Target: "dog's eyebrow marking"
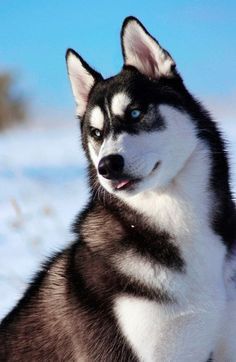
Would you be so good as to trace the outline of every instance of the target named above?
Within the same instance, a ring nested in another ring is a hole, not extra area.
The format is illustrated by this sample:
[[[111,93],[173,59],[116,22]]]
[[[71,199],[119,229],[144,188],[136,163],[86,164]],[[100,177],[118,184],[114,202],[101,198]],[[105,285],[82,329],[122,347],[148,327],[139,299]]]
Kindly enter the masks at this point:
[[[104,124],[104,115],[100,107],[99,106],[95,106],[92,110],[90,114],[90,125],[95,128],[102,129]]]
[[[114,95],[111,102],[111,109],[113,114],[119,116],[123,116],[127,107],[131,102],[131,101],[130,97],[126,94],[121,92]]]

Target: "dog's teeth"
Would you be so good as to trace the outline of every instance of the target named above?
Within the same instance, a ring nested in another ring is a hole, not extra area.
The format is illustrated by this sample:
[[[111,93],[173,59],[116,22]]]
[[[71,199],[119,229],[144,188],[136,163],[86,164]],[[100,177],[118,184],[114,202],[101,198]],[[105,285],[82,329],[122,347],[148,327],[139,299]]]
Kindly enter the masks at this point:
[[[120,182],[119,183],[116,187],[116,189],[119,189],[129,183],[129,180],[124,180]]]

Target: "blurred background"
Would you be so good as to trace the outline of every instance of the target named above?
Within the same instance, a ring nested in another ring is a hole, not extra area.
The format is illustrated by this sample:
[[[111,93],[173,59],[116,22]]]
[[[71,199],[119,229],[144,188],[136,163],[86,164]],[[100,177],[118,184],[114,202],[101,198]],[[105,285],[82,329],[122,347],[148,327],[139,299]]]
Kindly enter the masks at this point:
[[[236,106],[236,1],[205,0],[151,1],[137,0],[111,2],[107,0],[93,1],[72,0],[68,1],[44,0],[37,2],[12,0],[0,2],[0,297],[0,319],[9,311],[22,294],[28,282],[43,260],[57,250],[68,244],[73,238],[70,229],[71,222],[86,201],[88,195],[85,179],[85,160],[79,144],[79,132],[74,114],[74,105],[67,76],[64,58],[65,50],[69,47],[76,49],[86,60],[92,66],[106,77],[113,75],[121,70],[122,62],[119,34],[123,19],[130,14],[138,17],[148,29],[173,56],[189,90],[207,106],[222,129],[229,142],[229,151],[231,156],[233,189],[236,190]]]

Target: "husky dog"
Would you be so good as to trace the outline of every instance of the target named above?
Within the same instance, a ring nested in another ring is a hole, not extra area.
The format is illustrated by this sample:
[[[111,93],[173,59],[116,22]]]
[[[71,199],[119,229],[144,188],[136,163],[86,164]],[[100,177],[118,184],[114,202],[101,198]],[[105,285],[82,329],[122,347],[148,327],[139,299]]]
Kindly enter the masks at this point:
[[[87,206],[76,220],[73,230],[76,236],[74,244],[51,259],[34,280],[22,299],[12,312],[3,320],[0,335],[0,361],[31,361],[132,362],[136,361],[153,362],[205,362],[211,358],[219,362],[236,362],[235,338],[236,334],[236,259],[234,255],[235,228],[236,218],[229,181],[229,169],[225,145],[217,126],[203,107],[186,89],[170,54],[153,38],[136,18],[130,17],[124,21],[121,35],[124,60],[124,67],[118,75],[105,80],[82,59],[74,50],[69,49],[66,56],[69,75],[80,121],[82,142],[89,164],[90,199]]]

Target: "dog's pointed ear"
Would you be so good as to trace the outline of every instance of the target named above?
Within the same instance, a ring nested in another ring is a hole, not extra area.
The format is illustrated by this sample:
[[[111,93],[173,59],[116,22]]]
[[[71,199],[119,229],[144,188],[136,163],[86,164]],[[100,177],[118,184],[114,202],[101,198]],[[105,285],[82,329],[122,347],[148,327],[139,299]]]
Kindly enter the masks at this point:
[[[92,88],[96,82],[103,79],[101,75],[94,70],[84,61],[80,55],[76,53],[73,49],[68,49],[66,53],[66,57],[67,67],[69,77],[71,84],[72,90],[76,103],[76,113],[79,118],[82,118],[86,110],[89,94]]]
[[[172,77],[175,73],[175,62],[167,51],[161,47],[159,43],[152,37],[138,19],[133,17],[129,17],[125,19],[122,28],[121,35],[122,49],[124,60],[125,65],[131,65],[138,69],[141,73],[151,78],[156,79],[160,78],[161,76]]]

